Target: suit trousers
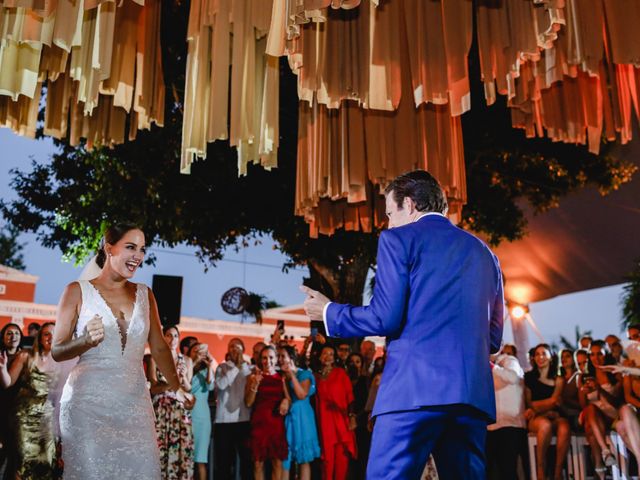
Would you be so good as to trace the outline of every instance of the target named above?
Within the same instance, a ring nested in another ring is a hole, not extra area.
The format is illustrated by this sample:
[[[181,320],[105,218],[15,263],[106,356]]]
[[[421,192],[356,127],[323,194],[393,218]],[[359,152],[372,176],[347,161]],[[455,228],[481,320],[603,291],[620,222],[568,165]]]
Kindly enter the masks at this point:
[[[253,480],[253,463],[250,457],[249,449],[246,445],[250,430],[250,422],[239,422],[237,423],[216,423],[214,432],[215,468],[215,473],[214,477],[218,480],[232,480],[239,478],[242,480]],[[240,472],[234,472],[238,457],[239,460]]]
[[[486,443],[487,471],[487,478],[490,480],[510,480],[518,478],[517,472],[518,458],[521,458],[525,475],[528,475],[529,470],[528,465],[528,447],[527,430],[523,428],[509,427],[504,427],[499,429],[488,431]]]
[[[440,480],[482,480],[486,479],[485,464],[485,446],[487,419],[481,412],[467,405],[426,406],[417,410],[384,413],[376,417],[367,471],[367,479],[372,480],[419,480],[427,462],[429,455],[433,455]]]

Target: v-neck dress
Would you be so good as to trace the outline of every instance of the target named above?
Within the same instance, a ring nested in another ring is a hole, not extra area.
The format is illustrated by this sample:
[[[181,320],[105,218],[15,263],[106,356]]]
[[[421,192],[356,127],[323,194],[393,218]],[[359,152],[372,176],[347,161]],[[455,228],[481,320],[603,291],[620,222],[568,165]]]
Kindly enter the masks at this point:
[[[120,328],[111,310],[97,289],[89,281],[79,281],[82,292],[82,305],[75,331],[75,337],[83,335],[87,322],[97,314],[102,317],[105,335],[101,343],[82,354],[70,374],[64,387],[60,403],[60,423],[65,480],[130,479],[160,479],[159,455],[154,422],[154,414],[143,368],[143,356],[149,330],[149,316],[148,287],[138,283],[132,315],[126,333],[126,341],[123,345]]]

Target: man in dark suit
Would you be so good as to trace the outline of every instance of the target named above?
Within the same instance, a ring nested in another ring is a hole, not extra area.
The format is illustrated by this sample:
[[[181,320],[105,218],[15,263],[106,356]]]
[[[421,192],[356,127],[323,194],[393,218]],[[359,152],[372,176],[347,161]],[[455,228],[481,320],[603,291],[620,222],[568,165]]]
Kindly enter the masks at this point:
[[[387,360],[373,412],[376,419],[367,472],[368,479],[419,479],[429,455],[433,453],[440,479],[485,479],[484,448],[487,424],[495,420],[495,402],[489,355],[499,350],[502,335],[503,317],[503,286],[498,260],[482,241],[452,224],[445,216],[448,208],[445,195],[437,181],[428,172],[418,170],[399,176],[386,189],[386,207],[390,228],[382,232],[379,239],[375,288],[370,305],[362,307],[333,303],[325,296],[306,287],[301,287],[306,294],[305,308],[311,320],[324,320],[328,335],[334,337],[388,336]]]

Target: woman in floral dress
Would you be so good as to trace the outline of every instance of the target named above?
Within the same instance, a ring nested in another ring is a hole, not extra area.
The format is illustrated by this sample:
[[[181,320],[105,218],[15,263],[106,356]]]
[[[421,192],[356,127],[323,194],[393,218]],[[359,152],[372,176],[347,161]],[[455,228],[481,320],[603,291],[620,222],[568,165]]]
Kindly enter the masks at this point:
[[[192,431],[192,421],[190,411],[194,404],[192,396],[181,396],[171,391],[165,378],[154,364],[149,369],[149,376],[153,405],[156,417],[156,429],[160,454],[161,471],[163,480],[192,480],[194,473],[194,443]],[[163,331],[165,339],[170,346],[173,354],[182,389],[188,393],[191,389],[191,382],[193,367],[192,360],[178,352],[179,334],[177,326],[165,327]]]

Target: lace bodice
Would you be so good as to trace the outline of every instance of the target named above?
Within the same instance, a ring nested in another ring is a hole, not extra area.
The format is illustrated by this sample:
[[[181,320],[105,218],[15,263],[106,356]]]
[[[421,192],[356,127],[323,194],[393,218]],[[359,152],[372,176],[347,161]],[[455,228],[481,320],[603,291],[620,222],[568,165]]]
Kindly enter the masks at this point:
[[[104,340],[97,346],[86,351],[80,358],[80,362],[98,360],[102,363],[107,363],[114,366],[125,364],[132,358],[142,358],[149,331],[148,316],[149,308],[147,287],[142,284],[137,284],[134,305],[131,318],[127,328],[127,332],[122,332],[112,311],[98,290],[88,281],[79,281],[82,291],[82,305],[76,327],[75,336],[83,335],[87,322],[93,318],[96,314],[102,317],[105,334]],[[123,348],[123,334],[126,341]]]

